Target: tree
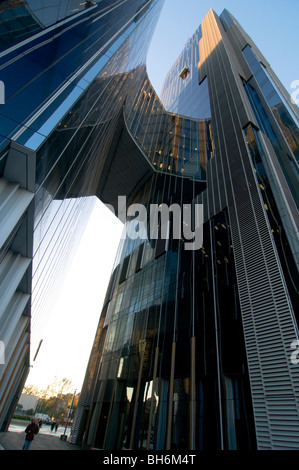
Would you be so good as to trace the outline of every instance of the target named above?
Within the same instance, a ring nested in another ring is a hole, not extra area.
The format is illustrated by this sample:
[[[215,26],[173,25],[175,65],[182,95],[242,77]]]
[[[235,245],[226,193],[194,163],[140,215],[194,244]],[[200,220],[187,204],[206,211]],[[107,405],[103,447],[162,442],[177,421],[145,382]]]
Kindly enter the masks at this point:
[[[62,395],[67,393],[71,393],[72,389],[72,382],[69,378],[64,378],[59,381],[58,380],[56,376],[55,376],[52,383],[47,387],[46,392],[46,396],[48,397],[53,396],[57,396]]]
[[[70,406],[73,394],[72,382],[69,378],[64,378],[59,381],[56,376],[55,376],[51,384],[49,384],[45,390],[41,390],[36,394],[40,397],[36,411],[36,412],[41,413],[47,414],[51,417],[53,417],[56,419],[65,419],[66,414],[65,410]],[[29,385],[28,390],[32,390],[35,388]]]
[[[23,388],[23,393],[29,395],[33,395],[38,396],[40,395],[40,391],[36,386],[32,385],[28,385]]]

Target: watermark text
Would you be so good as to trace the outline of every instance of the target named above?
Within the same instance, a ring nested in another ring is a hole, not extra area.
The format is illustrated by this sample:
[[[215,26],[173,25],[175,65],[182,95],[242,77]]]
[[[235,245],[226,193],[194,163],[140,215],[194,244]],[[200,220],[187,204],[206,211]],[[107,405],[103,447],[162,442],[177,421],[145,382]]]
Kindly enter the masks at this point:
[[[291,344],[290,348],[294,350],[291,355],[291,363],[297,365],[295,364],[299,364],[299,340],[294,340]]]
[[[0,365],[6,364],[5,363],[5,346],[3,341],[0,341]]]
[[[0,105],[3,104],[5,104],[5,87],[4,82],[0,80]]]
[[[290,87],[293,91],[294,90],[291,94],[291,100],[293,104],[299,105],[299,80],[293,80],[291,83]]]
[[[144,240],[148,239],[153,240],[161,239],[166,240],[174,239],[178,240],[180,239],[184,241],[184,249],[191,251],[197,250],[202,247],[203,239],[203,205],[195,203],[193,204],[182,204],[182,206],[176,203],[169,206],[163,203],[159,204],[151,204],[148,209],[142,204],[137,203],[130,205],[127,209],[126,200],[126,196],[118,196],[117,217],[126,225],[121,239],[127,238],[135,240],[139,238]],[[115,213],[114,208],[107,204],[107,207]]]

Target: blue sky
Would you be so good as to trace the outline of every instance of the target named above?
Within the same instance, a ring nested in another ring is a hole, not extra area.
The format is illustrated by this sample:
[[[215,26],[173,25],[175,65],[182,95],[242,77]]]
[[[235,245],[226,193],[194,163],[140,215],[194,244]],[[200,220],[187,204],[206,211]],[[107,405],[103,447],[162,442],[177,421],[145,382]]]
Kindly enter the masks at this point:
[[[165,76],[168,71],[182,50],[189,37],[191,37],[211,7],[219,16],[225,7],[229,10],[253,40],[270,64],[272,68],[287,90],[291,93],[290,85],[293,80],[299,80],[299,0],[166,0],[150,47],[147,61],[148,73],[155,90],[159,92]]]

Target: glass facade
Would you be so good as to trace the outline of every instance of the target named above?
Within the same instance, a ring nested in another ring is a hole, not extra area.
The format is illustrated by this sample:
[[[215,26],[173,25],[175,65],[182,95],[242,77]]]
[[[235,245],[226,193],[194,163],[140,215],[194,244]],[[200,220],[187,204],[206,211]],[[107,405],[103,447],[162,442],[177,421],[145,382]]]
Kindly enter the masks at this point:
[[[211,9],[167,75],[159,99],[145,72],[147,50],[163,1],[122,0],[91,2],[61,1],[54,7],[50,1],[42,8],[38,2],[4,2],[0,15],[3,31],[0,71],[6,86],[5,105],[1,107],[0,190],[4,198],[15,200],[11,231],[4,236],[0,231],[1,253],[0,275],[5,288],[6,276],[15,278],[15,288],[1,318],[22,322],[23,350],[9,348],[16,364],[13,370],[1,368],[2,378],[11,382],[11,396],[19,394],[29,366],[30,332],[42,315],[50,315],[49,299],[78,240],[92,206],[89,196],[101,198],[125,223],[125,235],[119,247],[90,356],[70,440],[86,448],[188,451],[199,450],[299,448],[298,394],[299,372],[289,360],[287,350],[298,335],[297,301],[298,229],[296,225],[298,114],[278,85],[270,68],[262,64],[260,53],[227,10],[218,17]],[[194,209],[198,203],[203,207],[202,242],[196,249],[187,249],[196,219]],[[0,414],[2,430],[6,427],[15,402],[5,397]],[[157,208],[157,238],[150,232],[152,205]],[[125,219],[118,206],[119,196],[125,197]],[[137,219],[131,207],[146,211]],[[169,209],[167,223],[162,215]],[[10,262],[16,272],[7,270]],[[268,359],[275,354],[275,364]],[[26,251],[20,240],[26,240]],[[16,342],[19,332],[11,337]]]
[[[0,167],[3,226],[8,221],[0,236],[1,264],[1,285],[4,293],[9,281],[11,286],[10,297],[0,310],[0,335],[6,351],[6,364],[0,364],[0,428],[6,429],[29,370],[30,350],[36,350],[39,341],[38,332],[40,323],[49,321],[53,303],[65,272],[79,241],[93,206],[92,196],[96,195],[104,160],[107,156],[115,128],[117,118],[130,84],[132,70],[144,63],[148,46],[163,2],[136,0],[104,0],[96,2],[61,1],[55,2],[2,2],[0,9],[1,36],[0,57],[0,77],[5,86],[5,103],[0,108]],[[8,322],[17,328],[7,329]]]
[[[89,432],[95,431],[92,446],[107,449],[144,449],[186,451],[192,446],[196,450],[221,448],[221,440],[225,439],[227,448],[255,448],[246,359],[238,295],[227,213],[223,212],[204,225],[204,238],[207,242],[199,252],[184,253],[182,241],[171,240],[167,247],[155,246],[148,240],[135,247],[128,241],[124,246],[122,252],[125,256],[121,261],[117,260],[107,295],[96,339],[97,347],[94,354],[100,354],[100,362],[92,362],[97,371],[90,367],[88,373],[97,375],[97,397],[101,401],[94,403],[93,415],[101,425],[94,429],[91,421]],[[229,434],[222,434],[219,425],[223,417]],[[232,344],[231,337],[238,338],[238,343]]]
[[[264,67],[257,59],[249,46],[245,46],[243,53],[251,69],[254,74],[254,78],[258,84],[262,94],[262,98],[259,97],[258,87],[252,84],[250,80],[246,82],[245,88],[247,92],[260,127],[270,140],[291,190],[298,208],[298,185],[299,181],[298,176],[299,137],[298,124],[298,120],[277,89],[271,78]],[[263,105],[264,100],[267,104]],[[278,124],[279,130],[277,128]]]
[[[280,365],[269,370],[265,350],[273,351],[273,341],[278,339],[279,329],[271,306],[261,300],[260,293],[268,293],[284,312],[288,309],[289,329],[296,336],[297,277],[295,245],[287,241],[295,231],[284,212],[281,194],[270,170],[276,160],[262,140],[268,136],[275,152],[279,151],[267,131],[267,119],[259,114],[248,91],[250,84],[259,77],[249,79],[236,75],[225,82],[225,70],[213,57],[216,46],[222,47],[221,40],[212,45],[203,33],[207,28],[205,22],[195,33],[166,77],[161,96],[162,105],[148,82],[145,71],[138,74],[133,96],[129,90],[125,117],[131,136],[155,168],[155,173],[140,189],[132,201],[149,207],[151,203],[184,205],[196,201],[204,203],[203,245],[200,250],[189,252],[184,251],[184,239],[152,240],[147,237],[127,237],[120,246],[104,305],[82,392],[81,404],[73,430],[75,440],[86,447],[93,446],[104,449],[185,450],[284,448],[291,444],[268,444],[258,424],[267,398],[261,392],[265,388],[276,404],[275,414],[281,412],[286,418],[280,433],[289,432],[294,446],[298,444],[291,424],[288,432],[289,421],[284,412],[286,404],[281,397]],[[296,175],[294,143],[288,159],[278,163],[289,179],[284,189],[293,192]],[[257,263],[259,248],[263,259],[273,249],[273,258],[281,260],[278,266],[270,265],[276,277],[275,284]],[[217,22],[218,35],[237,27],[236,21],[226,10]],[[243,105],[230,115],[226,112],[233,104],[233,82],[239,88],[244,83]],[[244,119],[242,106],[248,105],[246,95],[250,100],[255,118],[247,117],[247,126],[237,121]],[[297,130],[291,126],[289,133],[280,126],[275,139],[295,138]],[[229,106],[223,102],[223,108],[215,107],[217,100],[223,100],[223,95],[229,96]],[[294,370],[288,372],[292,388],[298,379]],[[254,372],[261,374],[264,369],[267,380],[258,383]],[[247,52],[245,46],[235,60],[241,63]],[[279,285],[278,277],[289,289],[285,297]],[[242,246],[237,237],[242,237],[246,256],[242,260]],[[220,48],[217,52],[225,63],[226,55]],[[212,51],[200,59],[199,50]],[[226,162],[226,146],[230,154],[230,163]],[[209,24],[213,23],[214,13],[209,13]],[[254,271],[262,273],[257,283]],[[255,323],[249,323],[252,314],[256,314]],[[256,216],[258,225],[253,230],[253,221]],[[294,208],[289,197],[289,213]],[[254,208],[247,205],[254,198]],[[265,100],[271,99],[264,89]],[[225,134],[218,133],[220,128],[225,128]],[[247,242],[253,242],[255,253]],[[144,220],[145,233],[149,220]],[[234,193],[229,181],[234,181]],[[254,312],[260,310],[261,318]]]

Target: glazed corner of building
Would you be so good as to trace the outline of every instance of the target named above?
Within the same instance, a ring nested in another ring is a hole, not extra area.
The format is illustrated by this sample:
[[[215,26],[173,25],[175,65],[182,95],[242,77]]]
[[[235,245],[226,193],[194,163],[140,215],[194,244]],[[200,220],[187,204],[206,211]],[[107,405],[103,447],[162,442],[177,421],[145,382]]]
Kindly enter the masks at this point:
[[[213,229],[213,218],[222,212],[228,211],[230,233],[232,243],[246,348],[257,444],[259,449],[274,449],[290,447],[298,448],[298,397],[296,393],[298,382],[298,371],[290,362],[286,351],[290,344],[288,339],[297,337],[298,329],[286,281],[286,266],[282,267],[283,251],[278,253],[275,222],[270,217],[269,208],[280,217],[294,257],[297,253],[296,242],[292,245],[293,234],[297,233],[293,218],[296,210],[292,191],[293,175],[289,167],[283,165],[291,145],[296,145],[284,130],[280,115],[276,108],[270,109],[251,67],[258,66],[266,74],[274,90],[276,85],[290,107],[290,112],[298,113],[296,108],[292,107],[286,92],[272,72],[267,62],[250,38],[226,9],[219,17],[211,9],[201,23],[202,36],[199,42],[200,60],[198,64],[198,84],[202,83],[207,77],[212,113],[212,127],[215,146],[215,153],[208,163],[209,174],[205,194],[206,221]],[[268,129],[262,126],[269,123],[274,128],[283,149],[283,155],[276,155],[275,142],[271,142],[271,136]],[[264,122],[254,108],[254,98],[261,101],[268,113]],[[181,80],[188,80],[188,62],[179,74]],[[172,367],[175,363],[175,347],[173,342]],[[265,186],[271,199],[271,208],[265,192]],[[275,347],[275,365],[270,359]],[[279,421],[279,431],[274,423],[275,419]],[[171,428],[167,433],[170,440]],[[271,185],[265,175],[271,179]],[[290,440],[287,444],[285,436]]]

